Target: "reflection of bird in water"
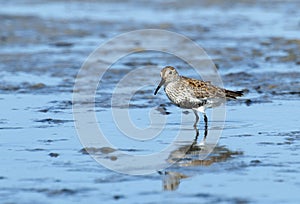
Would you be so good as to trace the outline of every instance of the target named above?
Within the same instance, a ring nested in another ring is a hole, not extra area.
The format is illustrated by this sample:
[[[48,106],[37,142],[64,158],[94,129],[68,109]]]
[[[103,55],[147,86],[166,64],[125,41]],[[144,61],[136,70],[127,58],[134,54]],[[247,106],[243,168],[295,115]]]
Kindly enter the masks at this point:
[[[199,145],[201,146],[196,145],[196,143],[191,144],[193,145],[187,145],[180,148],[175,151],[171,152],[169,159],[168,159],[171,163],[175,161],[178,166],[209,166],[215,163],[221,162],[225,161],[229,159],[234,155],[242,155],[243,153],[239,151],[232,151],[227,148],[223,146],[218,146],[214,148],[210,155],[206,157],[210,148],[205,145]],[[180,157],[184,153],[185,153],[184,157]]]
[[[223,146],[219,146],[215,147],[211,155],[204,159],[201,159],[201,154],[206,151],[205,146],[199,146],[194,143],[191,145],[186,145],[179,148],[171,153],[168,160],[171,164],[172,163],[176,162],[172,168],[180,167],[203,166],[209,166],[215,163],[222,162],[226,161],[231,158],[235,155],[242,155],[243,152],[236,151],[232,151],[227,148]],[[178,187],[182,179],[190,177],[188,175],[174,171],[167,171],[163,172],[159,171],[158,173],[163,176],[163,186],[164,190],[176,190]]]
[[[188,109],[192,109],[196,117],[196,120],[193,127],[196,127],[199,120],[198,111],[204,115],[205,127],[207,130],[207,122],[208,120],[205,111],[208,107],[209,108],[215,107],[220,105],[224,102],[226,98],[237,99],[235,98],[243,95],[242,91],[232,91],[217,87],[213,85],[209,82],[202,81],[182,76],[180,76],[175,68],[171,66],[165,66],[161,71],[161,81],[153,94],[156,95],[160,87],[164,85],[164,89],[168,97],[173,103],[181,108]]]
[[[163,189],[171,191],[172,190],[176,190],[178,187],[180,183],[180,180],[184,178],[185,178],[189,177],[185,175],[177,172],[166,171],[166,172],[159,171],[158,173],[161,175],[163,175]]]

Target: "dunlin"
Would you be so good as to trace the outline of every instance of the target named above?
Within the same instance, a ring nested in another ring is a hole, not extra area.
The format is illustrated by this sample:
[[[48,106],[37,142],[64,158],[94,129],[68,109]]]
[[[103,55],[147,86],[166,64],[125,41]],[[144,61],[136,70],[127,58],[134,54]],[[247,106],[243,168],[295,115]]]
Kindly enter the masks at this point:
[[[193,127],[196,127],[199,120],[199,117],[197,112],[201,112],[204,116],[205,127],[207,130],[207,126],[208,120],[205,111],[206,109],[218,106],[223,103],[225,98],[235,99],[238,97],[243,95],[242,91],[233,91],[224,89],[213,85],[209,82],[202,81],[182,76],[180,76],[175,68],[171,66],[165,66],[161,71],[161,80],[159,84],[154,93],[155,96],[160,88],[160,87],[164,85],[164,89],[170,101],[179,107],[185,109],[192,109],[196,117],[196,120]]]

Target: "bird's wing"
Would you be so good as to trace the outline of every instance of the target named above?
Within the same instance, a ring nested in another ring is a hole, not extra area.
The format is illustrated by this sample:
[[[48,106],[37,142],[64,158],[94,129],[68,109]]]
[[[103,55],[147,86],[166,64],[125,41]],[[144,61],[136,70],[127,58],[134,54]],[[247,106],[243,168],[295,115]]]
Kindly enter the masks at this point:
[[[219,98],[221,98],[225,97],[225,94],[224,89],[222,89],[213,85],[209,82],[207,82],[190,78],[182,76],[181,77],[182,83],[184,86],[188,86],[193,90],[192,92],[195,97],[199,99]]]

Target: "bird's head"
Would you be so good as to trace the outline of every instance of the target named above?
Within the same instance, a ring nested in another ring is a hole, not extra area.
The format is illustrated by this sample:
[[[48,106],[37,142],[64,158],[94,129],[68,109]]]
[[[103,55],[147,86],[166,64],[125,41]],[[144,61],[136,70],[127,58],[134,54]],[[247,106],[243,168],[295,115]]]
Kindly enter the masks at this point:
[[[178,73],[176,69],[174,67],[170,66],[168,66],[164,67],[161,71],[160,76],[161,74],[161,80],[159,84],[154,93],[154,95],[156,95],[158,91],[161,87],[161,86],[166,85],[171,82],[174,81],[178,80],[180,78]]]

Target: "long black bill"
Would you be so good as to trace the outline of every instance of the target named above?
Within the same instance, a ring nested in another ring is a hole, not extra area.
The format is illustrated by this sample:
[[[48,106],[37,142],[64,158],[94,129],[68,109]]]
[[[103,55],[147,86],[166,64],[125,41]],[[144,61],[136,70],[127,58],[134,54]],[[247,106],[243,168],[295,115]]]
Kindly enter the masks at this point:
[[[164,83],[165,82],[162,78],[154,93],[155,96],[159,90]]]

